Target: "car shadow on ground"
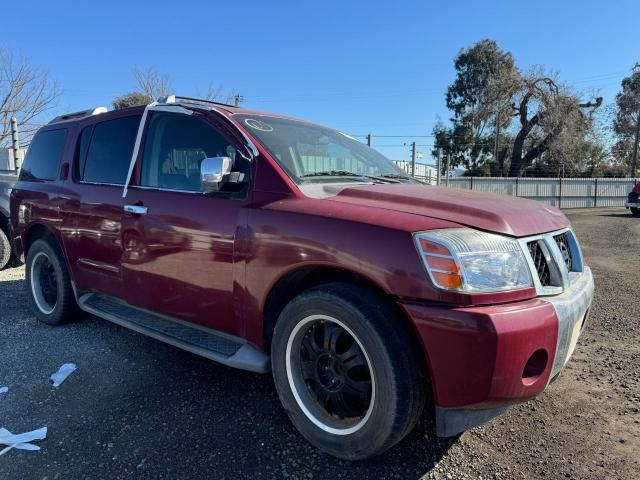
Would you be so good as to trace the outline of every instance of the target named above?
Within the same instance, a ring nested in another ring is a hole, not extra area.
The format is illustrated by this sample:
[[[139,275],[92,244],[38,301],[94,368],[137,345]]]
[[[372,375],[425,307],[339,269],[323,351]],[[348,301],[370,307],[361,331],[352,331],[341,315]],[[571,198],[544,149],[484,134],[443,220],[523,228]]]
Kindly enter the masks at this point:
[[[153,412],[144,428],[157,433],[157,438],[149,442],[148,438],[141,437],[130,446],[148,444],[147,456],[160,449],[170,439],[180,439],[173,447],[176,454],[197,471],[197,476],[206,477],[207,472],[215,471],[237,477],[261,478],[266,477],[282,478],[289,475],[295,478],[390,478],[401,469],[404,478],[418,478],[426,474],[447,452],[456,439],[439,440],[435,437],[431,410],[424,415],[414,431],[388,452],[369,460],[353,462],[340,460],[322,453],[306,442],[289,421],[279,401],[270,375],[260,375],[234,370],[164,345],[154,345],[157,363],[152,371],[140,371],[141,376],[129,383],[131,387],[119,407],[108,399],[109,407],[129,412],[141,412],[134,417],[122,419],[127,424],[133,423],[131,431],[142,430],[143,425],[135,426],[135,418],[146,410]],[[154,463],[158,468],[157,473],[162,472],[163,459],[159,458]],[[148,399],[155,399],[151,406]]]
[[[136,478],[298,478],[304,479],[341,478],[418,478],[429,472],[456,441],[435,438],[431,411],[425,414],[413,432],[391,450],[369,460],[353,462],[336,459],[312,447],[293,427],[279,401],[271,376],[235,370],[151,339],[92,316],[56,328],[40,324],[28,310],[23,280],[0,281],[0,304],[14,326],[6,331],[6,344],[16,352],[8,354],[7,369],[21,368],[24,375],[16,378],[11,395],[5,398],[0,423],[17,431],[27,431],[34,423],[48,425],[49,433],[39,453],[14,452],[4,478],[36,478],[46,472],[53,478],[57,473],[67,478],[83,478],[90,472],[109,478],[127,477],[134,471]],[[69,361],[76,363],[79,369],[58,389],[52,390],[46,379],[53,367]],[[19,367],[35,361],[52,364],[44,373],[42,367]],[[27,332],[29,344],[39,345],[37,349],[23,349]]]
[[[597,214],[597,216],[606,217],[620,217],[637,218],[630,212],[622,212],[618,213],[601,213]]]

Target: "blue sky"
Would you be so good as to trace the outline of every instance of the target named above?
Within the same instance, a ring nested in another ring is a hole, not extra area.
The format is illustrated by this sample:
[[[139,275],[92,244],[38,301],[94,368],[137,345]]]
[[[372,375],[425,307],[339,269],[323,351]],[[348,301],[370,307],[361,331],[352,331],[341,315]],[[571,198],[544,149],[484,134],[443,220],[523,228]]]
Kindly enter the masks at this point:
[[[56,110],[62,112],[109,104],[114,96],[134,89],[133,67],[152,68],[169,75],[178,93],[191,96],[205,91],[209,82],[244,94],[247,107],[288,114],[331,126],[352,134],[408,135],[407,139],[374,138],[381,152],[394,159],[408,158],[409,147],[381,147],[412,141],[411,135],[429,135],[436,120],[450,117],[444,105],[444,91],[454,77],[453,58],[459,50],[486,36],[497,40],[501,47],[512,52],[521,68],[540,65],[559,73],[561,79],[586,92],[597,88],[609,104],[618,90],[620,81],[640,58],[637,23],[640,16],[640,2],[632,0],[609,1],[460,1],[454,2],[404,1],[221,1],[141,2],[130,1],[75,2],[63,0],[35,2],[24,0],[1,22],[0,43],[50,72],[65,92]],[[421,138],[418,143],[431,144],[430,138]]]

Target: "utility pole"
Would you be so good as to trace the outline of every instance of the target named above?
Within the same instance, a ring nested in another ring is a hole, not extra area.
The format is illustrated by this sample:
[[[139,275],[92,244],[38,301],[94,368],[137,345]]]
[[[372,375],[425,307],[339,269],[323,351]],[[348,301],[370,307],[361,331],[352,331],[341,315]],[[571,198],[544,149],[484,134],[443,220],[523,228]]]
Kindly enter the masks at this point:
[[[636,121],[636,127],[633,151],[631,177],[635,178],[637,170],[637,163],[638,151],[640,136],[640,99],[636,99],[638,100],[638,109],[636,113],[637,116]],[[632,70],[633,74],[640,73],[640,63],[636,63]]]
[[[16,170],[20,167],[20,162],[18,158],[20,152],[19,139],[18,125],[16,117],[12,117],[11,120],[12,145],[13,153],[13,169]]]
[[[637,168],[637,164],[638,150],[640,138],[640,106],[637,114],[636,127],[633,152],[632,161],[631,177],[633,178],[636,176]]]
[[[372,136],[371,134],[367,134],[366,139],[367,137],[367,145],[370,146],[372,145]]]
[[[234,105],[235,107],[239,107],[242,102],[244,101],[244,97],[241,95],[237,93],[233,96],[234,100]]]
[[[497,163],[498,161],[499,140],[500,128],[500,107],[497,111],[496,116],[496,131],[495,135],[494,154],[494,159]]]
[[[446,186],[449,186],[449,177],[450,159],[450,154],[447,155],[447,160],[445,166],[445,176]]]
[[[416,152],[416,143],[414,140],[412,143],[411,163],[411,176],[415,178],[415,172]]]

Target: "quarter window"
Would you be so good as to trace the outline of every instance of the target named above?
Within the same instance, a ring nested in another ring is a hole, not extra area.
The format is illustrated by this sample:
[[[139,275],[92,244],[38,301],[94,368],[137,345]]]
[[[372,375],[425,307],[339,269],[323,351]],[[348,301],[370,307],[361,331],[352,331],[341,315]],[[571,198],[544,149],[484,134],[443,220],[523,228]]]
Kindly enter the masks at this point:
[[[49,180],[53,180],[57,178],[60,164],[63,154],[67,133],[67,129],[60,129],[41,132],[36,135],[29,148],[23,165],[21,169],[20,180],[34,181]]]
[[[84,159],[83,146],[88,140],[86,131],[82,131],[79,160],[79,170],[81,180],[88,182],[120,185],[124,185],[127,176],[141,115],[118,118],[98,123],[93,128],[93,133]]]

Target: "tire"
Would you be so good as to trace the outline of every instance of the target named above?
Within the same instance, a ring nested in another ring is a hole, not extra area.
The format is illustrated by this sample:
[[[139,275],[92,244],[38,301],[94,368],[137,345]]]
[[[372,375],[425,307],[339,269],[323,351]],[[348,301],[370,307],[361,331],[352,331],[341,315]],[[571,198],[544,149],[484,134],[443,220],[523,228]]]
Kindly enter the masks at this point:
[[[32,244],[28,251],[26,265],[26,287],[30,305],[36,317],[41,321],[49,325],[59,325],[77,318],[80,311],[76,302],[67,268],[61,250],[55,242],[48,239],[39,239]]]
[[[292,300],[284,309],[276,323],[271,350],[273,375],[279,397],[293,424],[310,443],[333,456],[350,460],[364,459],[383,452],[397,443],[412,430],[421,414],[425,403],[426,381],[423,356],[416,339],[391,307],[368,290],[349,284],[333,283],[307,290]]]
[[[640,216],[640,208],[631,207],[630,209],[633,216],[637,216],[636,217]]]
[[[7,236],[3,229],[0,228],[0,270],[4,269],[8,264],[11,258],[12,254],[11,246]]]

